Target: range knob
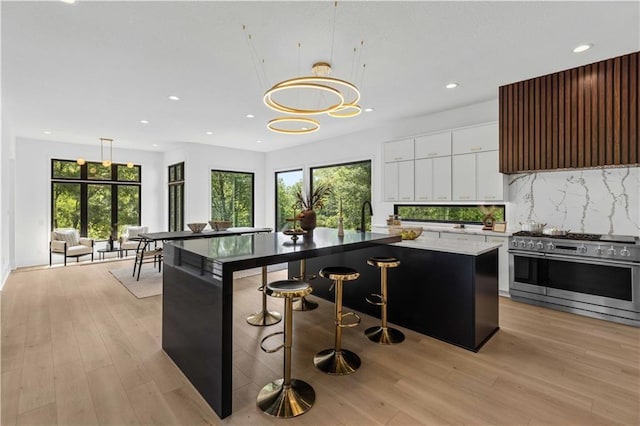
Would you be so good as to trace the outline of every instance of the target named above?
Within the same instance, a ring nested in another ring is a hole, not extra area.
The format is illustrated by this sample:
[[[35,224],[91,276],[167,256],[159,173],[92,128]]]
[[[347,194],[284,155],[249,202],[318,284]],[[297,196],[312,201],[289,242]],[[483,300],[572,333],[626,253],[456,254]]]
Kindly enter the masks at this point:
[[[550,241],[547,245],[547,249],[549,250],[553,250],[555,249],[555,245],[551,242]]]
[[[617,252],[614,247],[615,246],[611,246],[607,251],[607,254],[611,256],[613,256],[617,254]]]
[[[596,250],[595,248],[595,253],[599,255],[601,255],[603,252],[603,248],[601,246],[597,246]]]
[[[586,253],[587,251],[587,247],[583,244],[581,245],[577,248],[577,251],[580,253]]]
[[[620,255],[624,257],[629,257],[631,256],[631,252],[628,250],[626,246],[620,251]]]
[[[519,245],[521,248],[525,248],[526,244],[524,240],[520,240]]]
[[[527,244],[528,248],[529,248],[533,249],[535,246],[535,244],[533,240],[529,240]]]
[[[513,247],[517,247],[518,245],[517,239],[516,241],[515,239],[511,241],[511,243]]]
[[[540,250],[544,249],[544,243],[540,241],[538,243],[537,241],[536,248]]]

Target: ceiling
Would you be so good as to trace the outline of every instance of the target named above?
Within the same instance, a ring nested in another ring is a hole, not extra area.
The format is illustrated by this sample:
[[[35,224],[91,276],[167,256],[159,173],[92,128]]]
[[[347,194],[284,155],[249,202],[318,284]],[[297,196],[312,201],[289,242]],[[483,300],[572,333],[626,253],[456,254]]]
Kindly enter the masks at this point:
[[[340,2],[335,9],[333,1],[311,2],[193,2],[99,2],[78,0],[74,5],[61,2],[2,2],[2,114],[15,136],[67,142],[97,144],[99,136],[114,138],[114,147],[166,151],[183,141],[261,151],[270,151],[352,133],[409,118],[496,98],[498,86],[640,50],[640,2],[430,2],[366,1]],[[313,62],[332,61],[332,76],[356,82],[362,93],[361,106],[375,111],[347,119],[319,116],[320,131],[306,135],[281,135],[267,130],[267,121],[280,115],[262,104],[263,92],[279,80],[309,74]],[[574,46],[592,42],[595,47],[581,54],[571,53]],[[453,80],[461,85],[455,89],[444,89]],[[169,95],[179,95],[179,101],[168,100]]]

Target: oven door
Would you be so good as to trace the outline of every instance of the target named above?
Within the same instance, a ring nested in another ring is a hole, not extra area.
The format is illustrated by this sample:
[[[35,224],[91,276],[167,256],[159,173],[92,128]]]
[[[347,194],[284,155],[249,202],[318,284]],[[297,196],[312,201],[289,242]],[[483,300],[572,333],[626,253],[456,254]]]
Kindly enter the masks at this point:
[[[605,306],[636,312],[640,312],[640,264],[628,262],[604,259],[586,259],[554,254],[546,254],[546,279],[547,295],[596,305]]]
[[[524,291],[526,292],[544,295],[546,294],[546,276],[545,255],[533,252],[526,252],[515,250],[510,250],[509,253],[510,260],[509,264],[510,284],[511,289]]]

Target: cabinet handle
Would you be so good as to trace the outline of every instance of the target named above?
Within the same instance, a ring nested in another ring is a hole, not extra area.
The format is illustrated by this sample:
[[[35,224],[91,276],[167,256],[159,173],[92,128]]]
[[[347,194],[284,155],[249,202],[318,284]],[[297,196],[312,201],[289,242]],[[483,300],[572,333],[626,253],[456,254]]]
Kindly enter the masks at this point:
[[[401,157],[394,157],[394,160],[400,160],[403,158]]]
[[[403,197],[400,199],[404,200],[408,200],[411,198],[409,197]]]
[[[426,154],[429,156],[435,156],[439,153],[435,152],[431,152],[431,153]]]
[[[423,200],[428,200],[429,198],[425,196],[420,196],[422,197],[418,197],[418,199]]]
[[[495,199],[496,197],[492,195],[485,195],[484,198],[487,199]]]
[[[436,199],[441,200],[445,200],[449,198],[445,196],[441,196]]]
[[[459,199],[464,200],[470,199],[470,196],[466,195],[468,196],[460,196]]]
[[[474,151],[478,151],[482,150],[482,147],[473,147],[469,150]]]

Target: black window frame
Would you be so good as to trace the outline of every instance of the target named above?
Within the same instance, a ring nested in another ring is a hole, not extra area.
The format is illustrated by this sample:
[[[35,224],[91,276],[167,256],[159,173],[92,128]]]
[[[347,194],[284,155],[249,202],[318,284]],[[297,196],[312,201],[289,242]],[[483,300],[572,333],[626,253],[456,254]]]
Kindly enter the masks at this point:
[[[238,174],[251,175],[251,189],[252,193],[251,200],[251,223],[247,226],[252,227],[256,226],[255,225],[255,172],[250,172],[233,170],[215,169],[211,169],[209,175],[209,180],[210,190],[212,190],[211,185],[211,174],[214,172],[231,173]],[[209,209],[210,213],[212,208],[211,204]],[[232,226],[236,226],[232,221]],[[216,220],[216,218],[211,218],[212,220]],[[211,199],[211,192],[210,194],[210,201]]]
[[[399,214],[399,209],[402,207],[408,207],[412,208],[417,207],[431,208],[435,207],[450,208],[475,208],[479,209],[482,207],[494,207],[502,211],[502,217],[506,219],[506,205],[498,203],[499,204],[394,204],[394,215],[400,215],[402,221],[429,223],[441,223],[460,224],[479,225],[483,225],[482,221],[445,220],[431,219],[420,219],[405,217]]]
[[[184,230],[184,205],[185,183],[185,162],[180,162],[168,166],[168,213],[167,217],[168,223],[168,231],[171,232]],[[171,192],[174,191],[173,204],[177,203],[175,195],[179,191],[181,192],[180,205],[172,205],[172,201]],[[180,215],[174,215],[174,219],[172,222],[172,207],[177,212],[179,211]],[[177,171],[179,171],[180,180],[175,177],[178,175]],[[173,179],[172,176],[172,170],[173,172]]]
[[[50,170],[50,193],[51,229],[55,229],[54,200],[54,192],[55,184],[62,183],[74,183],[80,185],[80,227],[79,231],[81,236],[86,237],[88,233],[88,185],[103,185],[111,187],[111,221],[110,226],[112,230],[117,229],[118,223],[118,187],[123,185],[126,186],[135,186],[139,188],[138,203],[138,221],[137,225],[140,225],[142,214],[142,169],[141,165],[133,165],[138,171],[136,181],[126,180],[118,181],[118,166],[126,166],[126,163],[112,163],[110,167],[111,169],[111,179],[109,180],[88,178],[88,169],[89,165],[98,162],[92,161],[88,161],[80,166],[80,177],[54,177],[54,166],[55,162],[59,162],[78,163],[74,160],[52,158]],[[99,239],[98,241],[106,241],[106,237],[104,240]]]

